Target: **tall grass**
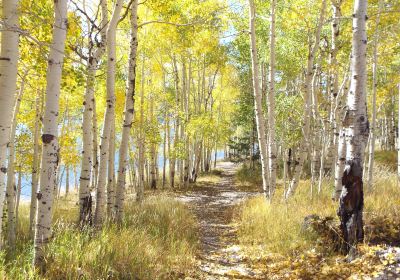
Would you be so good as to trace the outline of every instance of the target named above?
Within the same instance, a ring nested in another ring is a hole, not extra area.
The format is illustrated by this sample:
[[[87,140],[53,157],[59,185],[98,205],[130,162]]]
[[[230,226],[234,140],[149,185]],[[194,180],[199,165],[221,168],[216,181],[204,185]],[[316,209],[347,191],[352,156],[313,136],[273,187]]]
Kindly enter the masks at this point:
[[[128,201],[125,218],[122,226],[118,227],[110,223],[105,225],[101,231],[96,231],[92,229],[81,230],[72,222],[76,211],[73,206],[73,210],[65,213],[67,203],[61,203],[57,206],[55,211],[54,238],[46,249],[46,273],[41,276],[33,270],[31,265],[33,250],[31,242],[23,238],[18,246],[18,253],[12,258],[7,258],[4,254],[0,258],[0,278],[9,279],[176,279],[186,271],[192,268],[194,264],[194,255],[197,247],[196,224],[192,215],[184,205],[171,198],[161,195],[149,196],[141,205]],[[26,234],[26,229],[20,229],[21,233]],[[21,225],[26,225],[25,221],[21,221]]]
[[[284,255],[289,255],[315,248],[315,236],[311,236],[302,231],[302,225],[305,217],[311,214],[322,216],[330,216],[337,219],[336,211],[338,206],[337,202],[332,201],[333,180],[326,178],[323,183],[322,193],[311,196],[309,179],[301,181],[295,195],[286,202],[283,198],[283,187],[279,185],[272,204],[266,202],[265,198],[261,195],[244,202],[237,214],[239,225],[238,233],[240,242],[250,250],[255,250],[258,255],[266,252],[278,253]],[[365,200],[364,215],[366,227],[365,236],[366,243],[380,235],[388,240],[400,235],[400,222],[397,221],[400,214],[400,189],[397,184],[397,177],[390,167],[378,163],[375,169],[373,186],[372,190],[365,189]]]

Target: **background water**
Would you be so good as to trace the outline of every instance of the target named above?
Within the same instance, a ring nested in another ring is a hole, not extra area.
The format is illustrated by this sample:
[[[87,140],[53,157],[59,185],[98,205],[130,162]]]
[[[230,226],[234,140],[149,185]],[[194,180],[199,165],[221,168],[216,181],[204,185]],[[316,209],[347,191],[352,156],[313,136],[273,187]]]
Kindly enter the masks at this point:
[[[27,174],[29,175],[23,175],[22,177],[21,196],[21,200],[24,201],[29,201],[31,196],[31,174]],[[70,172],[70,190],[73,190],[75,186],[75,181],[79,182],[80,171],[77,167],[77,178],[74,177],[73,169],[71,167]],[[61,193],[65,192],[66,181],[66,177],[65,170],[62,178],[61,189]],[[162,172],[163,163],[163,159],[164,159],[162,154],[158,154],[158,166],[161,172]],[[221,160],[224,156],[224,152],[221,150],[222,151],[217,151],[217,160]],[[118,154],[116,154],[115,161],[115,170],[117,170],[118,164]],[[213,161],[214,159],[214,154],[213,152],[212,159]],[[63,167],[61,167],[61,172],[63,172]]]

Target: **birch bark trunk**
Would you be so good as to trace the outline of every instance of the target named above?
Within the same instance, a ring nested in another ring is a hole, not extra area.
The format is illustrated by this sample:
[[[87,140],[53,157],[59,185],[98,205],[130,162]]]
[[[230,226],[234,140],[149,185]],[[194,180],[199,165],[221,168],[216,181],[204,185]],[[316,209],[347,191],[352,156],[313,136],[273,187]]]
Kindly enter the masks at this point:
[[[107,206],[106,211],[107,215],[107,219],[112,219],[113,217],[113,208],[115,200],[115,120],[112,121],[112,122],[110,134],[109,148],[109,152],[107,178],[106,190],[107,192]]]
[[[398,182],[400,182],[400,84],[399,82],[398,89],[398,104],[399,102],[398,111],[398,130],[399,128],[397,141],[398,151],[398,169],[397,167]]]
[[[19,167],[18,176],[17,189],[17,193],[15,211],[15,228],[18,228],[19,222],[19,210],[20,200],[22,188],[22,169],[20,165]]]
[[[265,122],[264,115],[262,109],[262,94],[260,90],[259,71],[259,67],[257,49],[256,43],[255,22],[255,6],[253,0],[249,0],[250,36],[251,50],[253,85],[253,90],[255,106],[256,126],[257,124],[258,140],[260,153],[262,170],[263,188],[264,194],[268,199],[270,191],[268,184],[268,158],[266,148],[267,143],[266,141]]]
[[[137,18],[138,0],[133,0],[131,8],[131,35],[130,50],[128,70],[128,84],[125,99],[124,121],[123,125],[121,142],[119,152],[119,159],[116,192],[115,208],[116,222],[122,222],[123,210],[123,205],[125,196],[126,178],[126,173],[129,159],[128,158],[129,138],[133,123],[135,95],[136,75],[136,70],[137,50],[138,44],[137,31],[138,27]]]
[[[107,165],[109,158],[109,148],[110,134],[115,115],[115,85],[116,63],[116,31],[122,7],[123,0],[117,0],[113,12],[112,16],[107,29],[107,40],[106,44],[107,54],[107,76],[106,85],[107,89],[106,106],[103,128],[100,146],[99,172],[97,180],[96,201],[96,205],[94,219],[94,225],[99,226],[103,223],[106,203],[105,190],[107,170]]]
[[[144,86],[145,82],[144,78],[145,72],[145,57],[144,52],[142,56],[141,74],[140,103],[140,114],[138,142],[138,169],[139,173],[138,180],[137,193],[136,200],[140,202],[143,200],[144,196],[145,168],[145,137],[143,128],[144,124]]]
[[[270,57],[269,82],[268,105],[268,124],[269,132],[268,130],[269,142],[269,180],[269,196],[271,199],[275,191],[276,185],[276,170],[277,166],[276,161],[277,156],[276,153],[275,130],[275,63],[275,43],[276,39],[275,30],[275,12],[276,0],[271,0],[270,33]]]
[[[157,188],[157,174],[156,165],[157,157],[156,144],[154,139],[151,139],[150,148],[150,160],[149,164],[150,182],[150,188],[154,190]],[[150,100],[149,108],[150,122],[152,123],[156,122],[154,120],[154,93],[151,93]]]
[[[79,221],[82,225],[89,224],[92,219],[91,215],[92,207],[92,199],[90,191],[90,181],[92,177],[92,168],[95,168],[95,162],[97,162],[97,150],[95,157],[93,152],[94,136],[97,140],[97,133],[93,133],[95,128],[97,132],[97,122],[93,128],[96,113],[95,108],[94,94],[95,88],[95,76],[98,64],[105,51],[106,33],[108,19],[107,0],[100,0],[102,19],[100,24],[101,30],[100,30],[102,39],[101,40],[100,45],[93,53],[90,53],[87,63],[87,74],[86,89],[84,103],[84,108],[82,126],[82,156],[79,195]],[[89,45],[93,45],[93,42],[89,38]],[[97,176],[93,176],[94,182],[97,178]]]
[[[355,254],[355,244],[363,239],[363,220],[362,216],[363,206],[363,164],[365,147],[369,132],[369,128],[366,104],[366,83],[367,79],[366,70],[366,58],[367,36],[366,32],[367,10],[367,0],[355,0],[354,4],[353,25],[352,51],[351,62],[351,79],[350,88],[347,97],[347,108],[343,123],[345,134],[347,150],[346,153],[346,164],[342,182],[343,182],[342,191],[340,199],[339,213],[345,241],[349,244],[351,256]],[[354,205],[350,205],[344,204],[349,198],[350,195]]]
[[[331,70],[331,73],[329,78],[330,84],[329,83],[330,95],[330,111],[329,142],[326,163],[327,166],[333,168],[336,160],[336,155],[338,148],[339,127],[337,122],[336,103],[337,105],[338,93],[339,90],[338,85],[338,65],[337,60],[338,44],[338,40],[340,33],[340,27],[341,7],[343,0],[332,0],[333,19],[331,26],[331,49],[329,58],[329,62]]]
[[[53,27],[53,42],[51,45],[48,62],[47,74],[46,103],[43,121],[43,127],[42,142],[43,142],[39,190],[37,193],[37,219],[35,227],[34,250],[34,266],[43,270],[45,264],[44,255],[44,248],[51,238],[52,209],[54,192],[57,187],[56,182],[56,174],[59,157],[58,134],[58,126],[57,119],[59,112],[59,100],[61,79],[67,26],[67,0],[57,0],[54,4],[55,21]]]
[[[40,147],[39,149],[40,126],[40,118],[41,114],[40,109],[40,98],[39,95],[36,99],[35,122],[34,132],[33,149],[32,175],[31,192],[30,215],[29,221],[30,223],[29,228],[30,236],[33,237],[34,231],[35,216],[36,212],[37,205],[36,196],[39,180],[38,176],[40,157],[39,153]]]
[[[7,146],[8,146],[12,120],[12,114],[13,106],[17,84],[17,80],[19,53],[19,34],[17,30],[19,27],[19,14],[18,10],[19,0],[4,0],[2,4],[2,20],[6,28],[1,32],[0,69],[0,152],[0,241],[2,237],[3,205],[5,196],[7,167]]]
[[[383,1],[379,0],[378,5],[378,12],[376,18],[376,28],[374,36],[373,47],[373,74],[372,81],[373,85],[372,96],[372,110],[370,131],[370,135],[368,167],[367,187],[370,191],[372,189],[373,181],[374,151],[375,153],[376,125],[376,100],[378,80],[378,53],[377,55],[379,40],[379,29],[380,15],[382,7]]]
[[[18,119],[17,119],[19,111],[25,83],[25,76],[21,82],[20,89],[16,99],[14,108],[13,113],[12,123],[10,136],[9,149],[7,175],[6,200],[7,202],[7,226],[8,230],[7,235],[7,242],[8,246],[12,251],[15,247],[16,235],[16,219],[15,210],[16,196],[15,173],[15,136],[17,123]]]
[[[70,166],[68,165],[66,165],[66,184],[65,197],[67,197],[69,193],[70,185]]]

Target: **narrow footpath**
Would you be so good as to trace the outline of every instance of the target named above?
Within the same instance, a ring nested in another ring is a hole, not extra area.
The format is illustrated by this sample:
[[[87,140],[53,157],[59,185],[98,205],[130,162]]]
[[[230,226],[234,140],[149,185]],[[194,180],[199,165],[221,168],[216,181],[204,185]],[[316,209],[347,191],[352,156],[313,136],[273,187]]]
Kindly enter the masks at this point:
[[[243,255],[237,239],[237,227],[233,220],[233,215],[235,207],[241,202],[249,197],[257,195],[257,192],[239,190],[234,183],[234,175],[237,167],[234,163],[228,162],[219,162],[216,169],[221,171],[218,182],[201,181],[196,187],[187,191],[178,194],[178,199],[186,203],[194,213],[199,223],[200,247],[200,251],[198,255],[198,270],[195,277],[187,279],[263,279],[262,272],[253,267]]]

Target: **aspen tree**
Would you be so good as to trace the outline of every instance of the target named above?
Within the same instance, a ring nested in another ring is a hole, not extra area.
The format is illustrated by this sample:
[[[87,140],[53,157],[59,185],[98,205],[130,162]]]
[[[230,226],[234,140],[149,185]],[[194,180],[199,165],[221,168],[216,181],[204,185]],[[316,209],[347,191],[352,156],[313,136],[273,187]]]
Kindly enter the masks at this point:
[[[106,186],[107,196],[107,206],[106,210],[108,219],[111,219],[113,215],[113,210],[115,199],[115,120],[112,121],[112,122],[110,134],[109,149],[108,167],[107,174],[107,182]]]
[[[40,149],[39,145],[40,129],[40,118],[41,114],[40,109],[40,99],[39,95],[36,99],[35,120],[33,140],[33,154],[32,169],[31,198],[30,209],[29,224],[29,228],[30,236],[33,237],[34,229],[35,218],[37,205],[36,200],[36,195],[38,187],[39,179],[38,175],[40,159],[40,152],[39,154]]]
[[[299,183],[304,163],[308,150],[308,140],[310,129],[310,107],[311,96],[312,82],[314,63],[315,57],[318,49],[320,38],[321,31],[324,19],[325,12],[326,6],[326,0],[323,0],[322,3],[318,24],[316,31],[314,44],[310,46],[309,51],[307,63],[306,75],[303,87],[305,107],[303,119],[303,139],[300,145],[300,148],[297,154],[297,158],[293,178],[290,184],[286,193],[285,197],[288,198],[294,193]]]
[[[340,33],[340,27],[341,7],[343,0],[332,0],[331,5],[333,12],[333,17],[331,25],[331,49],[329,55],[329,63],[331,70],[329,78],[330,103],[329,128],[329,141],[328,148],[327,157],[326,161],[328,166],[333,167],[336,159],[336,155],[338,148],[339,127],[337,121],[337,111],[336,106],[338,98],[338,90],[339,92],[338,83],[338,64],[337,60],[338,46],[338,40]]]
[[[126,173],[128,166],[128,160],[129,137],[133,123],[135,95],[136,75],[137,52],[138,42],[137,33],[138,25],[137,20],[138,0],[133,0],[131,8],[131,34],[130,51],[128,67],[128,77],[126,94],[125,99],[124,121],[123,126],[121,142],[119,152],[119,157],[117,183],[116,188],[115,213],[117,222],[122,222],[123,204],[125,196],[126,177]]]
[[[252,66],[253,89],[255,108],[255,112],[259,147],[261,159],[262,173],[263,185],[263,189],[265,196],[271,198],[269,197],[268,174],[268,160],[266,148],[267,144],[266,139],[265,125],[265,121],[262,109],[262,94],[260,90],[259,73],[259,66],[257,54],[256,38],[255,29],[255,6],[253,0],[249,0],[250,33],[251,52]]]
[[[275,43],[276,39],[275,30],[275,12],[276,0],[271,0],[270,31],[270,58],[269,81],[268,104],[268,130],[269,142],[268,140],[269,148],[268,147],[269,155],[269,197],[272,198],[276,185],[276,160],[277,156],[276,153],[275,130],[275,63]]]
[[[90,192],[90,183],[92,175],[92,168],[96,170],[97,164],[97,151],[93,152],[94,143],[97,147],[97,134],[94,133],[97,129],[94,94],[95,86],[95,76],[97,67],[101,58],[105,51],[106,29],[108,19],[107,0],[100,0],[102,19],[100,25],[101,41],[98,48],[90,53],[87,62],[87,75],[86,88],[84,100],[84,108],[82,124],[82,155],[80,181],[79,196],[79,222],[83,225],[88,224],[91,219],[92,198]],[[97,174],[93,176],[94,182],[97,178]],[[89,41],[89,45],[93,44],[90,37]]]
[[[106,82],[107,86],[106,105],[100,148],[99,172],[96,187],[96,205],[94,219],[94,223],[96,226],[100,226],[104,220],[105,208],[106,204],[105,191],[107,169],[107,165],[109,158],[109,148],[110,134],[115,115],[115,85],[116,63],[116,31],[122,7],[123,0],[116,0],[111,20],[108,25],[107,32],[106,51],[107,49],[107,77]]]
[[[19,222],[19,208],[21,195],[22,189],[22,168],[23,167],[19,166],[18,175],[17,188],[17,192],[15,210],[15,228],[18,228]]]
[[[0,216],[0,241],[2,237],[3,203],[5,196],[6,183],[7,165],[7,150],[12,122],[12,113],[17,85],[17,78],[19,54],[19,35],[18,31],[19,27],[19,15],[18,10],[19,0],[2,0],[2,22],[4,22],[5,28],[1,33],[0,68]]]
[[[157,187],[157,172],[156,168],[157,156],[156,145],[154,137],[150,142],[150,159],[149,166],[150,184],[149,184],[151,189],[156,189]],[[150,97],[149,104],[149,110],[150,122],[154,124],[154,93],[151,93],[149,99]]]
[[[16,219],[15,210],[16,196],[15,173],[15,136],[17,124],[18,119],[17,119],[20,108],[21,101],[24,89],[25,77],[21,81],[19,92],[16,99],[13,114],[10,136],[8,161],[7,176],[6,198],[7,204],[7,225],[8,229],[7,236],[7,245],[13,250],[15,246],[16,228]]]
[[[67,197],[69,193],[70,187],[70,167],[67,163],[65,167],[66,171],[66,181],[65,196]]]
[[[400,131],[399,131],[397,140],[398,150],[398,169],[397,167],[398,183],[400,180]],[[398,85],[398,118],[398,127],[400,130],[400,82]]]
[[[175,109],[175,113],[174,134],[173,149],[172,156],[170,160],[170,184],[171,188],[175,188],[175,180],[176,160],[177,162],[176,155],[178,146],[179,136],[179,126],[180,128],[179,116],[178,111],[179,111],[178,107],[180,103],[179,92],[179,77],[177,67],[176,59],[174,56],[172,60],[174,70],[175,92],[175,102],[176,100]]]
[[[138,151],[138,156],[137,160],[138,170],[138,183],[137,187],[136,200],[139,202],[143,200],[144,198],[145,171],[145,137],[143,128],[144,120],[144,101],[145,97],[144,96],[145,74],[145,55],[143,51],[142,56],[141,74],[140,89],[140,97],[139,120],[139,126],[138,141],[137,139],[138,145],[137,149]]]
[[[365,147],[369,132],[369,128],[366,104],[366,83],[367,79],[366,66],[366,58],[367,36],[366,32],[367,10],[367,0],[355,0],[354,5],[352,46],[351,67],[351,77],[350,88],[347,97],[347,105],[343,125],[345,133],[346,143],[347,148],[346,155],[346,164],[340,201],[339,211],[345,241],[351,246],[350,251],[352,257],[355,250],[355,244],[363,239],[363,220],[362,216],[363,206],[363,182],[362,173]],[[350,210],[348,206],[343,204],[349,194],[352,196],[351,200],[359,202],[351,208],[351,213],[345,212]]]
[[[380,15],[383,2],[382,0],[379,0],[378,5],[378,12],[376,18],[376,23],[375,21],[376,28],[374,36],[373,47],[373,53],[372,86],[372,110],[370,132],[370,138],[368,166],[367,171],[368,169],[367,185],[368,189],[372,189],[373,179],[374,154],[375,153],[376,125],[376,101],[378,77],[378,56],[379,32]]]
[[[42,141],[43,142],[40,175],[40,182],[39,189],[37,193],[37,218],[35,227],[34,250],[34,264],[36,268],[44,269],[44,248],[51,238],[52,208],[53,205],[54,191],[57,187],[56,182],[56,173],[59,157],[58,132],[58,126],[57,119],[59,112],[59,104],[60,88],[67,26],[67,0],[59,0],[54,2],[54,8],[55,18],[53,28],[53,41],[51,45],[48,61],[45,109],[44,113]]]

